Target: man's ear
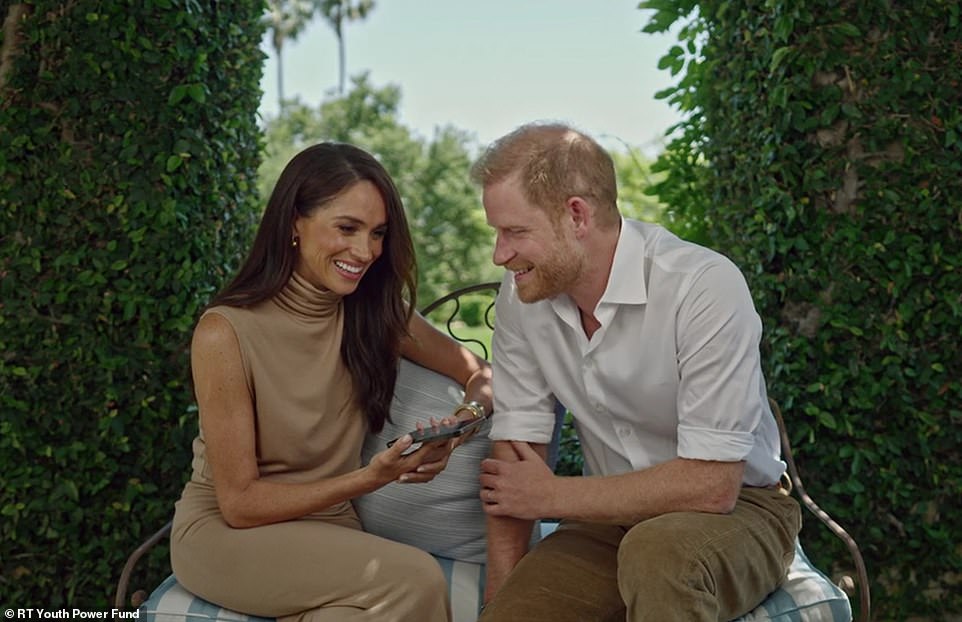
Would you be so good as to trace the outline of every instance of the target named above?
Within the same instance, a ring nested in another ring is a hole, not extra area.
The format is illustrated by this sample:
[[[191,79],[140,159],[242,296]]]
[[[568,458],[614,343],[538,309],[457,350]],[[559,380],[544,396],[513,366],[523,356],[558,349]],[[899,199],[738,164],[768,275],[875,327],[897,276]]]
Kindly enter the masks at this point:
[[[579,196],[572,196],[567,199],[566,204],[566,208],[573,225],[575,235],[580,239],[586,235],[592,223],[592,219],[593,215],[591,205],[583,198]]]

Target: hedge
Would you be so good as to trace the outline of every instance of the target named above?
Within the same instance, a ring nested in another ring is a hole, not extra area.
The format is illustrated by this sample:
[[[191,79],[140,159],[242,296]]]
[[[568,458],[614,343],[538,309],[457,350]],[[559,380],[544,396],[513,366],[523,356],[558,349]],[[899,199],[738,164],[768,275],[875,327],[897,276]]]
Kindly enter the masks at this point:
[[[249,241],[257,214],[255,177],[261,147],[255,113],[260,100],[262,9],[261,1],[133,0],[112,2],[46,0],[5,5],[0,76],[0,309],[0,478],[0,592],[6,606],[103,608],[108,604],[123,561],[136,544],[168,519],[189,469],[190,443],[197,427],[192,404],[185,348],[199,309],[225,279]],[[162,551],[149,560],[153,581],[159,581],[166,560]]]
[[[859,542],[868,562],[876,620],[937,619],[962,612],[962,357],[962,45],[959,3],[951,0],[904,2],[803,0],[729,1],[649,0],[649,32],[676,30],[680,42],[661,59],[661,66],[679,77],[678,83],[660,94],[687,115],[656,166],[669,176],[653,191],[669,203],[676,221],[689,223],[688,231],[732,257],[747,274],[765,325],[765,361],[770,393],[782,403],[809,491]],[[840,543],[812,519],[803,532],[803,544],[821,567],[840,571],[850,564]]]

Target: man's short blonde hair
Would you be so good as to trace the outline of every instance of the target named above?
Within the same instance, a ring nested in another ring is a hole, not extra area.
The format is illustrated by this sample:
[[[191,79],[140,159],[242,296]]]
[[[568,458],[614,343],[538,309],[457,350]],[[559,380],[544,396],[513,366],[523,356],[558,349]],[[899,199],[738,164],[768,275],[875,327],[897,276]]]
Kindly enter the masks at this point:
[[[609,154],[589,136],[564,124],[537,122],[522,126],[491,144],[471,169],[472,180],[482,186],[498,183],[513,175],[518,175],[525,198],[533,204],[546,210],[553,218],[559,215],[568,197],[579,196],[588,199],[596,206],[596,217],[602,226],[616,225],[620,218],[617,206],[617,188],[613,162]]]

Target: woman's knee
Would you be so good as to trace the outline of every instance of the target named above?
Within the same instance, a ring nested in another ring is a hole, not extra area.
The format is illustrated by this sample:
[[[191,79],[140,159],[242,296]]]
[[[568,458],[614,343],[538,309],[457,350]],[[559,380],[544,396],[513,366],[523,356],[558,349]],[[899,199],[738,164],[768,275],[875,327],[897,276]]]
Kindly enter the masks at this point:
[[[404,554],[395,559],[394,567],[389,570],[397,581],[407,589],[417,590],[426,593],[447,593],[447,582],[438,561],[428,553],[413,547],[404,547],[407,549]]]

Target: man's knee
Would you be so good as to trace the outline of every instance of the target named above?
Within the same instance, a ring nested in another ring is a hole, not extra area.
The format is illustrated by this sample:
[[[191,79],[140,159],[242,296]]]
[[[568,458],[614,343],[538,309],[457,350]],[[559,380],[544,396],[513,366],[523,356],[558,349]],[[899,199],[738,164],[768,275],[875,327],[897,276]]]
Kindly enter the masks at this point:
[[[564,526],[541,542],[519,562],[484,613],[482,620],[512,621],[516,620],[561,622],[570,621],[624,619],[623,606],[619,597],[615,580],[616,567],[615,558],[617,543],[622,534],[620,527],[581,525],[576,527]]]
[[[638,524],[627,532],[618,549],[618,578],[619,590],[627,603],[633,598],[647,598],[646,595],[664,593],[681,585],[710,587],[711,578],[708,567],[699,561],[698,545],[684,529],[686,518],[684,512],[660,516]]]

